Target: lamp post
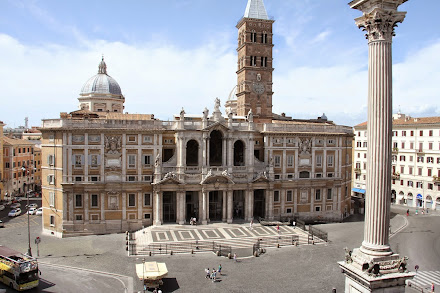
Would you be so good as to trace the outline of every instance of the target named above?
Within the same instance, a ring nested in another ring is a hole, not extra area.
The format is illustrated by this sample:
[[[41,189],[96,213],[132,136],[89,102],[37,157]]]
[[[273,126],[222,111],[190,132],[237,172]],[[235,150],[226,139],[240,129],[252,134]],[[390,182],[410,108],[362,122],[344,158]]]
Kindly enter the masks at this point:
[[[27,198],[27,213],[28,231],[28,250],[27,254],[30,256],[32,256],[31,246],[30,241],[30,225],[29,202],[29,195],[26,191],[26,183],[24,183],[23,186],[23,191],[24,191]],[[27,175],[26,168],[24,167],[22,167],[23,172],[26,176]]]
[[[145,279],[145,259],[144,257],[142,262],[143,264],[143,276],[142,280],[143,284],[143,292],[147,291],[146,290],[145,281],[144,277]]]

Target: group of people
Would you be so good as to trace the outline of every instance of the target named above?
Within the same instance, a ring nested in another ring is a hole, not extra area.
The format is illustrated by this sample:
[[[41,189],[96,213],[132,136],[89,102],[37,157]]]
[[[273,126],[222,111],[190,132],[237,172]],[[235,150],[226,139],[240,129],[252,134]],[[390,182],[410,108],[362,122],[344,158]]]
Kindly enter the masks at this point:
[[[213,281],[211,282],[216,282],[217,274],[221,275],[222,267],[220,263],[217,270],[213,268],[212,271],[208,268],[205,269],[206,277],[206,279],[210,279]]]
[[[197,223],[196,218],[195,217],[191,217],[190,220],[190,225],[196,225]]]

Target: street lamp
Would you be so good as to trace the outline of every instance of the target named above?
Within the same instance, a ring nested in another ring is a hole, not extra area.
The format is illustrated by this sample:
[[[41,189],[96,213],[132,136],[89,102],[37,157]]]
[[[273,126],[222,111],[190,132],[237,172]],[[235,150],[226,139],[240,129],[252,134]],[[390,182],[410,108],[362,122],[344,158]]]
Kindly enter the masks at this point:
[[[28,230],[28,250],[27,254],[30,256],[32,256],[31,246],[30,241],[30,225],[29,202],[29,195],[26,191],[26,183],[23,183],[23,191],[25,192],[27,199],[27,212]],[[23,172],[27,171],[25,167],[22,167]],[[25,172],[24,174],[26,174]]]
[[[145,279],[145,259],[144,257],[142,262],[143,264],[143,280],[142,278],[143,286],[143,292],[147,291],[146,290]]]

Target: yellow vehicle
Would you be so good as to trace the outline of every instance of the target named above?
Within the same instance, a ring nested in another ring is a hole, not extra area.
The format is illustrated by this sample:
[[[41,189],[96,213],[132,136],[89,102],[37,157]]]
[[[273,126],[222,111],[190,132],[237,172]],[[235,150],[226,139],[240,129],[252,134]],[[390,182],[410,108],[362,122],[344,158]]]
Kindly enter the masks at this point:
[[[20,253],[4,246],[0,246],[0,281],[14,289],[18,291],[22,291],[30,289],[38,286],[39,282],[39,276],[38,265],[37,260],[29,256]]]
[[[165,263],[149,262],[145,262],[141,264],[136,264],[136,272],[139,279],[143,281],[144,287],[145,289],[152,288],[157,288],[163,284],[162,278],[166,276],[168,272],[167,268]]]

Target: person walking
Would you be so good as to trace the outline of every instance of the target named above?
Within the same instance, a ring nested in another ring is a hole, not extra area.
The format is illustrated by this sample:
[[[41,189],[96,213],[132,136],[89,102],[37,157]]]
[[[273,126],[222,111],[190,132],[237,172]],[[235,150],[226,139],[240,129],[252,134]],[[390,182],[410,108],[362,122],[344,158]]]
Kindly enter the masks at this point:
[[[280,228],[279,223],[276,228],[279,238],[280,236]]]
[[[218,272],[221,276],[221,272],[222,268],[221,264],[219,264],[218,268]]]
[[[216,270],[213,270],[212,277],[212,282],[216,282],[216,272],[217,274]]]
[[[237,261],[237,255],[238,254],[234,253],[233,258],[236,263]]]
[[[435,291],[435,286],[433,282],[432,281],[431,288],[431,293],[434,293]]]
[[[209,279],[210,277],[210,272],[209,268],[207,268],[205,269],[206,277],[204,278]]]
[[[406,215],[409,216],[409,209],[407,209]]]
[[[253,230],[253,218],[250,222],[250,226],[249,229],[252,230]]]

